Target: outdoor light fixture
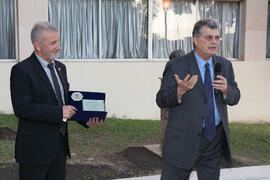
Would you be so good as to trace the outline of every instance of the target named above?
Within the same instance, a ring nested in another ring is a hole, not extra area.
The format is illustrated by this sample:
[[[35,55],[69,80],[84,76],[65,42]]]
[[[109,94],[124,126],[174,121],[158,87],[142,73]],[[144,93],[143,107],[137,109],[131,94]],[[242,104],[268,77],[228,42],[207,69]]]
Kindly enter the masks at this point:
[[[163,9],[168,9],[170,5],[170,0],[162,0],[163,2]]]

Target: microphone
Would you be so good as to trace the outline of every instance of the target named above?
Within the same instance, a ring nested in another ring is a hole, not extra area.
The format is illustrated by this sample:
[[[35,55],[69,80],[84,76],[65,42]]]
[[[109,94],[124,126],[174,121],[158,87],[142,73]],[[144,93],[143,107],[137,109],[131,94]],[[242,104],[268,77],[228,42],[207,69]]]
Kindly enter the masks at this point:
[[[216,63],[214,67],[214,72],[215,80],[217,80],[219,79],[215,76],[220,75],[221,75],[222,66],[221,63]],[[215,95],[218,95],[216,94],[220,93],[220,91],[215,89],[214,90]]]

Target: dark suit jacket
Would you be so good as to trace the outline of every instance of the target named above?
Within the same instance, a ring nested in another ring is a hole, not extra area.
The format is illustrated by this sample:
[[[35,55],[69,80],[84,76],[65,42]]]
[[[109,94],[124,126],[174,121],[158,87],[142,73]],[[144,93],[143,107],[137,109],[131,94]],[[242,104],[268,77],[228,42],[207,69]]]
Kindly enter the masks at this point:
[[[30,57],[17,64],[12,67],[10,81],[11,99],[15,115],[19,117],[15,148],[15,157],[18,163],[39,164],[47,164],[51,162],[55,156],[57,151],[56,138],[59,134],[59,126],[62,122],[62,107],[58,106],[57,99],[52,86],[45,72],[35,54],[33,53]],[[67,94],[69,87],[67,79],[66,69],[65,65],[58,61],[55,61],[55,65],[62,83],[64,91],[65,102],[67,105]],[[64,136],[67,146],[67,154],[70,158],[69,144],[68,143],[68,130],[67,133],[65,137]]]
[[[163,154],[163,158],[180,168],[185,168],[190,169],[193,167],[198,154],[201,139],[203,124],[205,116],[207,104],[207,98],[203,82],[200,73],[199,68],[194,55],[194,52],[190,52],[189,54],[172,60],[167,63],[163,75],[163,81],[160,89],[157,94],[156,99],[157,105],[161,108],[169,108],[169,115],[168,122],[164,139]],[[223,154],[226,160],[231,164],[230,142],[227,109],[227,105],[233,105],[237,104],[240,98],[240,92],[235,81],[233,68],[231,62],[222,57],[217,56],[213,56],[214,63],[218,62],[222,64],[222,70],[221,75],[227,79],[228,89],[228,93],[226,99],[223,99],[223,95],[220,93],[215,96],[217,106],[222,122],[226,136],[226,138],[223,144]],[[182,97],[181,104],[178,104],[177,95],[177,84],[174,77],[174,73],[178,75],[180,79],[184,79],[187,74],[198,75],[198,80],[193,89],[185,93]]]

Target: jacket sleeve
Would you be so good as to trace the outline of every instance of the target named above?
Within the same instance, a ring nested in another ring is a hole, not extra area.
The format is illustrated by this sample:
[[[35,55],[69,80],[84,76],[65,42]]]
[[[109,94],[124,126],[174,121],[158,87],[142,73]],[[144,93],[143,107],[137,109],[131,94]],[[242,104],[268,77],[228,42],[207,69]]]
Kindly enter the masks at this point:
[[[87,129],[90,127],[85,123],[87,122],[83,122],[77,121],[76,122],[81,125]]]
[[[228,63],[230,63],[229,66],[229,78],[227,80],[227,96],[224,101],[225,101],[225,104],[231,105],[235,105],[239,102],[240,98],[240,91],[237,84],[235,80],[234,72],[231,62]]]
[[[161,86],[156,96],[156,101],[157,105],[161,108],[167,108],[179,105],[178,103],[177,96],[177,84],[175,80],[174,75],[172,68],[172,61],[169,61],[166,65],[165,69],[163,73],[163,77],[162,81]]]

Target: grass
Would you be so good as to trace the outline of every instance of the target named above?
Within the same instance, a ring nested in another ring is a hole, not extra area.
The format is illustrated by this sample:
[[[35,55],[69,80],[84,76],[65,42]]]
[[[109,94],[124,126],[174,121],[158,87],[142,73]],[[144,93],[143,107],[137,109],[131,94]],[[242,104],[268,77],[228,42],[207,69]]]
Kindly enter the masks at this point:
[[[86,129],[77,123],[75,122],[69,122],[69,139],[70,143],[71,153],[75,153],[81,155],[98,155],[102,154],[118,152],[130,146],[134,146],[146,144],[150,144],[159,143],[160,126],[159,121],[145,120],[135,120],[107,118],[104,124],[93,128]],[[12,160],[14,157],[14,141],[0,141],[0,162],[6,162]],[[17,118],[13,115],[0,115],[0,127],[8,127],[16,131],[17,125]]]
[[[248,124],[236,123],[232,123],[231,125],[230,123],[231,133],[231,138],[232,154],[237,157],[247,158],[250,160],[245,164],[249,165],[258,164],[270,164],[270,124]]]
[[[133,120],[108,118],[103,125],[93,128],[86,129],[75,122],[69,122],[69,132],[71,152],[80,155],[92,155],[90,156],[119,152],[130,146],[137,146],[145,144],[157,144],[161,141],[159,140],[160,132],[160,121],[144,120]],[[270,164],[270,124],[253,124],[231,123],[230,126],[232,152],[233,156],[247,165],[255,165]],[[12,160],[14,157],[14,141],[0,141],[0,162],[6,162]],[[13,115],[0,115],[0,127],[8,127],[16,131],[17,123],[17,118]]]
[[[159,121],[143,120],[124,120],[118,119],[108,118],[103,125],[93,128],[85,129],[74,122],[69,123],[70,143],[71,147],[71,151],[77,153],[93,154],[112,153],[117,152],[122,150],[128,146],[132,146],[146,144],[159,143],[159,138],[160,128]],[[75,148],[79,146],[81,148]]]
[[[17,128],[17,126],[18,122],[17,117],[13,116],[15,115],[5,114],[0,114],[0,127],[8,127],[13,130],[16,130]]]
[[[14,150],[15,152],[14,146],[15,142],[13,141],[4,141],[0,140],[0,163],[2,162],[6,162],[12,160],[14,156]],[[13,115],[9,115],[1,114],[0,117],[0,127],[8,127],[13,130],[16,130],[17,128],[17,122],[18,122],[17,118]]]
[[[0,140],[0,163],[9,161],[13,159],[14,153],[14,141],[4,141]]]

